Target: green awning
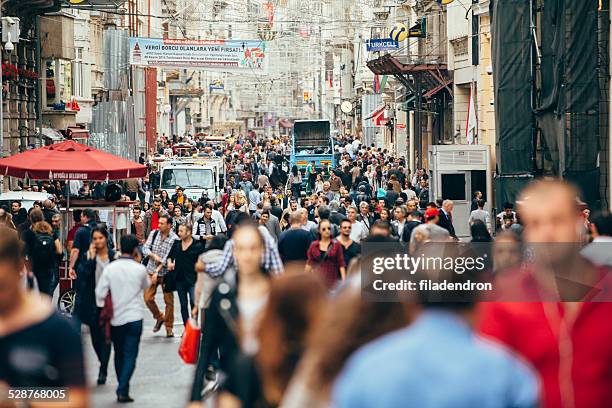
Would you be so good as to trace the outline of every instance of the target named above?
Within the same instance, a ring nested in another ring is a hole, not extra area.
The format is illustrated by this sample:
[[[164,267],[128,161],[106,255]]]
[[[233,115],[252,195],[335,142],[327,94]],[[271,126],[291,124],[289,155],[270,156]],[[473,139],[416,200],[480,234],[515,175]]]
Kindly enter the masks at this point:
[[[411,95],[408,99],[400,104],[399,107],[400,110],[405,112],[413,110],[411,107],[410,109],[408,105],[416,99],[416,97],[415,95]]]

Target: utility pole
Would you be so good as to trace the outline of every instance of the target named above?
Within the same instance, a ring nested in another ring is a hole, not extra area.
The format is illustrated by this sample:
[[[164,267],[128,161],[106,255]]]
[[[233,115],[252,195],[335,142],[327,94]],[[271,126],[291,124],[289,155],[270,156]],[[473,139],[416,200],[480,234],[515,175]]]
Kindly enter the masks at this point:
[[[0,158],[4,157],[4,133],[3,118],[4,114],[3,105],[4,101],[3,100],[3,79],[2,84],[0,91]],[[3,58],[3,54],[4,50],[3,44],[0,44],[0,60],[4,59]],[[2,8],[5,2],[0,0],[0,23],[2,19]]]
[[[422,168],[423,164],[422,149],[422,134],[421,111],[422,101],[421,78],[421,74],[416,72],[415,77],[416,98],[415,103],[415,139],[418,158],[417,163],[417,168]]]
[[[610,181],[612,178],[612,98],[609,97],[612,95],[612,80],[609,80],[608,98],[610,99],[608,109],[608,146],[609,150],[608,155],[608,180],[607,184],[608,188],[608,205],[609,209],[612,209],[612,186]],[[609,50],[608,59],[612,58],[612,26],[610,26],[609,31]]]

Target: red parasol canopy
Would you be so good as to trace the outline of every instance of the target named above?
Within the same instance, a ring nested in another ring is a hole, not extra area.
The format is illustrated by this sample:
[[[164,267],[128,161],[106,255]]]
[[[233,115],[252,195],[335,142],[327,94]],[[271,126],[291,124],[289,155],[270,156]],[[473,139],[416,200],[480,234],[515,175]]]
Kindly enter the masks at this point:
[[[147,173],[146,167],[132,161],[90,147],[71,140],[67,140],[53,145],[31,150],[0,160],[0,175],[22,178],[28,177],[37,180],[68,180],[101,181],[144,177]]]

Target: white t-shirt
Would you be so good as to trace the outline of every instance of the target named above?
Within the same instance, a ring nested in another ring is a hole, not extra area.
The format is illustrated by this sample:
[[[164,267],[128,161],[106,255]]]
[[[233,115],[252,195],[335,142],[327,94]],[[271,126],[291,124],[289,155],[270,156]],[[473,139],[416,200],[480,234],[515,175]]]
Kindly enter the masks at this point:
[[[75,180],[71,180],[70,179],[69,184],[70,195],[75,196],[76,196],[79,194],[79,190],[82,188],[83,184],[81,181]]]
[[[257,209],[257,205],[261,200],[261,195],[258,190],[253,190],[249,192],[248,201],[249,199],[249,210],[255,211]]]
[[[410,189],[407,189],[402,191],[407,195],[407,200],[410,200],[417,197],[415,191]]]
[[[350,237],[354,242],[359,243],[368,236],[369,232],[368,228],[366,227],[364,223],[360,221],[356,221],[356,222],[352,224],[351,233],[350,232]]]
[[[145,266],[129,258],[120,258],[105,267],[95,290],[97,306],[103,307],[106,296],[110,289],[113,305],[113,317],[111,321],[111,326],[120,326],[132,322],[138,321],[144,319],[144,309],[143,290],[149,287],[150,283]]]

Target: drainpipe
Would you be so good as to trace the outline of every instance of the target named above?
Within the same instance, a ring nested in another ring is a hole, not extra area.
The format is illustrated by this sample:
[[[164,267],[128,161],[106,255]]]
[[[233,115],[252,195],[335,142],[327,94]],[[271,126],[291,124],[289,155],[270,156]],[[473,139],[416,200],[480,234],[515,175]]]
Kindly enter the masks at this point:
[[[42,78],[41,52],[40,25],[40,16],[36,16],[35,21],[35,70],[38,74],[39,79],[37,81],[35,91],[36,98],[35,109],[38,132],[38,142],[40,146],[44,145],[43,141],[42,128],[42,82],[40,78]]]

